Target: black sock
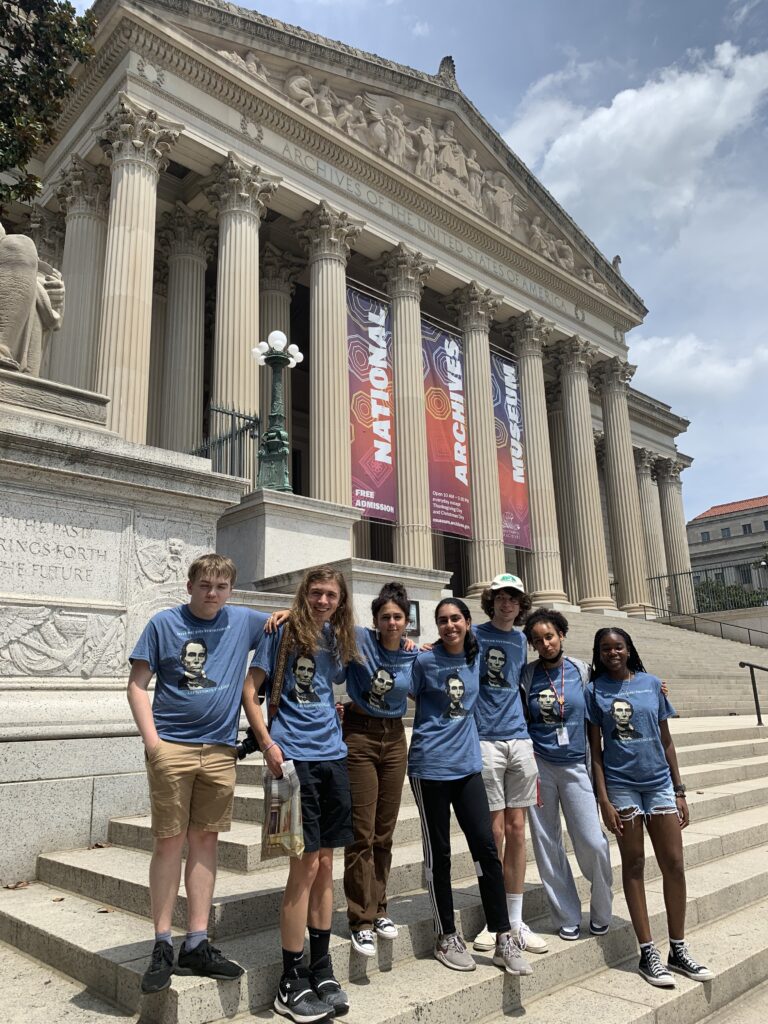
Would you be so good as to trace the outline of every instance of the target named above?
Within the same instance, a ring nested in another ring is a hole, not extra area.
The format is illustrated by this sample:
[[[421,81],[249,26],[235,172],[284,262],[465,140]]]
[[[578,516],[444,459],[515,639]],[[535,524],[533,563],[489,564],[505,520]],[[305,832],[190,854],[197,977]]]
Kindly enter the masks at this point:
[[[323,929],[308,927],[310,946],[310,965],[314,964],[328,954],[330,937],[331,932],[330,929]]]
[[[304,957],[304,950],[296,952],[282,948],[283,966],[283,973],[287,974],[295,968],[302,966]]]

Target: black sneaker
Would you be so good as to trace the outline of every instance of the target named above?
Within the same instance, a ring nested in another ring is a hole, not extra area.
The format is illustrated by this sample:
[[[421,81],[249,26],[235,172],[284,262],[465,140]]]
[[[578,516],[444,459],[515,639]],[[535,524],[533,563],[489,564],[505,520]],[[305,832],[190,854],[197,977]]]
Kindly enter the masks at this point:
[[[675,988],[676,986],[674,978],[664,965],[656,946],[651,944],[641,948],[641,954],[638,969],[640,974],[652,985],[656,987],[662,987]]]
[[[337,1017],[345,1015],[349,1010],[349,998],[334,976],[330,955],[326,955],[309,967],[314,989],[317,995],[331,1010]]]
[[[159,940],[155,942],[152,952],[150,963],[141,980],[141,991],[146,994],[159,992],[169,987],[171,983],[171,977],[174,972],[174,954],[172,945],[164,940]]]
[[[307,967],[296,967],[281,978],[273,1006],[276,1012],[299,1024],[310,1024],[332,1020],[334,1014],[327,1003],[320,999],[313,988],[313,978]]]
[[[219,949],[211,945],[208,940],[204,940],[190,952],[183,944],[179,953],[176,973],[180,975],[192,975],[206,977],[221,980],[233,980],[242,976],[245,972],[243,967],[234,961],[225,957]]]
[[[690,979],[703,981],[712,980],[715,976],[713,971],[704,966],[697,963],[690,955],[687,944],[683,943],[679,945],[670,945],[667,963],[669,970],[682,974]]]

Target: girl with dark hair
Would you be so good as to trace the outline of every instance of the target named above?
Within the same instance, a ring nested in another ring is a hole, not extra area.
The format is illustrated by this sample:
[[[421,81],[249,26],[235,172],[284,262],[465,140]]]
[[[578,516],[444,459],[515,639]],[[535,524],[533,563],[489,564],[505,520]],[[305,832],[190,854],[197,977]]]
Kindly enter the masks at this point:
[[[374,956],[376,936],[392,940],[398,936],[397,927],[387,915],[387,884],[391,862],[392,842],[400,805],[407,760],[407,746],[403,722],[416,652],[411,642],[404,639],[409,617],[410,603],[405,589],[400,583],[390,582],[385,585],[371,604],[374,629],[355,627],[355,638],[362,661],[348,663],[346,682],[350,701],[343,708],[343,734],[347,747],[352,806],[354,841],[345,848],[344,884],[352,947],[364,956]]]
[[[496,934],[493,962],[515,975],[532,973],[522,954],[520,932],[511,930],[506,905],[502,870],[490,824],[490,812],[481,773],[482,763],[478,734],[473,710],[478,697],[480,665],[478,644],[471,627],[471,616],[465,603],[457,598],[445,598],[439,602],[434,613],[440,639],[429,649],[419,653],[414,666],[411,691],[417,705],[408,761],[409,779],[420,814],[427,887],[433,908],[436,932],[435,957],[449,969],[471,971],[477,967],[460,934],[456,930],[451,885],[450,817],[453,808],[477,868],[480,893],[488,928]]]
[[[563,646],[569,624],[562,614],[554,610],[540,609],[529,616],[524,627],[525,636],[539,656],[538,661],[527,664],[521,675],[521,686],[528,709],[528,729],[535,751],[539,774],[539,802],[529,810],[529,824],[534,853],[554,924],[561,939],[575,942],[581,935],[581,902],[566,853],[560,817],[562,811],[580,869],[591,885],[589,930],[594,935],[606,934],[611,920],[612,900],[612,876],[608,843],[601,827],[588,769],[585,716],[585,687],[589,677],[588,665],[564,655]]]
[[[689,813],[668,720],[676,713],[663,692],[661,679],[647,673],[629,635],[623,630],[612,627],[599,630],[595,635],[591,673],[593,684],[587,699],[590,741],[596,793],[605,825],[616,837],[621,856],[623,887],[633,926],[640,945],[639,973],[654,987],[675,987],[672,970],[694,980],[711,980],[714,972],[694,961],[685,942],[686,887],[681,832],[689,823]],[[666,966],[652,940],[644,884],[644,828],[648,831],[662,876],[670,946]]]

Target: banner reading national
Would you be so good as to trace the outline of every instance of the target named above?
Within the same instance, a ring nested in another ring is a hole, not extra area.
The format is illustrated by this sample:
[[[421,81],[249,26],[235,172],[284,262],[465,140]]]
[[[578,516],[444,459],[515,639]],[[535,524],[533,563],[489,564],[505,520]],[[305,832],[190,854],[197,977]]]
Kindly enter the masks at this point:
[[[431,523],[433,530],[470,538],[472,529],[469,483],[469,451],[465,401],[464,362],[461,338],[423,319],[421,323],[430,497]]]
[[[397,493],[394,440],[394,415],[392,385],[392,340],[390,304],[355,288],[347,287],[348,374],[350,402],[350,431],[352,482],[352,503],[365,517],[394,522],[397,516]]]
[[[495,433],[497,453],[504,544],[518,548],[532,549],[531,537],[529,500],[524,447],[524,428],[520,396],[518,364],[514,361],[492,352],[491,357],[491,370]]]

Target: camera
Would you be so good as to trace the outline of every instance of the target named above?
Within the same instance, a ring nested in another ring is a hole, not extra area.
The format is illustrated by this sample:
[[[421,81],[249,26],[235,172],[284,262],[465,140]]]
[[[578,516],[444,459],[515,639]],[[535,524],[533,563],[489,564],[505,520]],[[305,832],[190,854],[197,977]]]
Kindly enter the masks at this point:
[[[259,749],[255,735],[251,727],[248,728],[244,737],[236,746],[236,751],[238,760],[244,759],[245,757],[258,751]]]

